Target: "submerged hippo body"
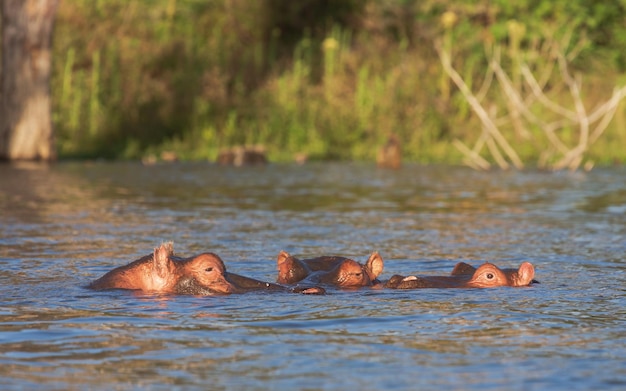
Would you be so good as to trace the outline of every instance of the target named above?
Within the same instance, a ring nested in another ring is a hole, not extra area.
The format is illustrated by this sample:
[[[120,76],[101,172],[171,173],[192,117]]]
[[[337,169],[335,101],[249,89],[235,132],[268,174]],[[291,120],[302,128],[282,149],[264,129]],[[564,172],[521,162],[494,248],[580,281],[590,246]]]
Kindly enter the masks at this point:
[[[398,275],[393,275],[384,287],[395,289],[443,288],[483,288],[505,286],[517,287],[530,285],[534,280],[534,268],[532,264],[528,262],[522,263],[518,269],[501,269],[490,263],[486,263],[477,268],[462,262],[456,265],[450,276],[410,276],[406,277]]]
[[[224,263],[218,255],[211,253],[204,253],[188,258],[182,258],[173,255],[173,243],[164,243],[155,249],[153,253],[140,258],[129,264],[112,270],[90,284],[89,288],[98,290],[105,289],[117,289],[140,290],[146,292],[177,294],[204,295],[239,293],[256,290],[275,291],[295,291],[292,289],[276,284],[261,281],[227,272]],[[304,293],[323,293],[323,289],[314,287],[297,291]]]
[[[384,261],[377,252],[372,253],[364,265],[349,258],[334,256],[325,256],[314,258],[301,260],[289,255],[286,251],[281,251],[277,258],[278,273],[277,282],[281,284],[322,284],[348,288],[353,287],[371,286],[380,282],[376,278],[382,273]]]

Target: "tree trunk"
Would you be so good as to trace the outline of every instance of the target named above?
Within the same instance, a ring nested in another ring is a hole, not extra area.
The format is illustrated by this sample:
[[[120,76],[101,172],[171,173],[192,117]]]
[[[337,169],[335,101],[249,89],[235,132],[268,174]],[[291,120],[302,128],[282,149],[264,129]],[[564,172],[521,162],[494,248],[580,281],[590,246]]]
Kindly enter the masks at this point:
[[[58,0],[0,0],[2,48],[1,46],[2,64],[0,71],[0,160],[54,160],[56,155],[51,117],[50,98],[51,52],[54,20]]]

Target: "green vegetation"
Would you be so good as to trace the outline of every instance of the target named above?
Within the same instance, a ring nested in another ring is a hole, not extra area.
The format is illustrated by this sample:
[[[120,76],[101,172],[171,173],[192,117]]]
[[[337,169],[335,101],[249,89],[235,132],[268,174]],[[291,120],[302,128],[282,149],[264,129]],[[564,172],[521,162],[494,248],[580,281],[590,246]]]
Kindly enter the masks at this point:
[[[481,124],[462,95],[444,72],[434,45],[438,40],[451,55],[453,65],[472,89],[480,88],[494,43],[503,47],[503,65],[515,81],[516,58],[536,58],[545,42],[572,34],[571,45],[582,44],[571,64],[571,73],[582,74],[585,104],[590,108],[609,97],[614,86],[626,84],[626,33],[624,0],[521,0],[462,1],[442,0],[312,0],[302,1],[280,0],[78,0],[60,2],[54,39],[53,114],[60,157],[97,157],[134,159],[171,150],[183,159],[214,159],[221,148],[241,144],[265,144],[271,160],[292,160],[295,153],[303,153],[314,159],[375,160],[376,151],[392,132],[402,140],[405,161],[459,163],[464,156],[452,145],[455,138],[471,145],[480,133]],[[589,158],[603,164],[626,160],[626,114],[622,103],[608,129],[589,151]],[[537,161],[542,145],[531,137],[516,140],[522,158]]]

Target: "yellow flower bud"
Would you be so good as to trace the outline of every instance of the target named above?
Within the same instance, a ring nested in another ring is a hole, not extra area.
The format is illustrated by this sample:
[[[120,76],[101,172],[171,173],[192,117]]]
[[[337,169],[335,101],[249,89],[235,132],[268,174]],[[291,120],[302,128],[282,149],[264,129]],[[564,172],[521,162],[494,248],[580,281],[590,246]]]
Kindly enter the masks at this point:
[[[337,49],[339,44],[338,44],[337,40],[331,37],[329,37],[323,40],[322,46],[324,51],[333,51]]]
[[[442,14],[441,18],[441,22],[444,28],[447,29],[451,29],[456,23],[458,19],[457,14],[452,11],[447,11]]]

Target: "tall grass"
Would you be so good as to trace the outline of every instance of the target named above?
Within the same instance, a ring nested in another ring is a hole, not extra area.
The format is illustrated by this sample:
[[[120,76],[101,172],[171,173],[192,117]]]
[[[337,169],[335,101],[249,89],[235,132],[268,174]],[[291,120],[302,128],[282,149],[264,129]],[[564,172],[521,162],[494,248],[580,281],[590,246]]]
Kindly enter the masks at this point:
[[[473,117],[466,102],[457,94],[443,74],[431,42],[444,35],[466,80],[479,79],[486,62],[482,57],[485,33],[467,21],[445,29],[440,23],[441,10],[415,2],[384,2],[369,0],[357,27],[326,21],[321,31],[307,30],[293,42],[285,38],[283,31],[264,25],[265,1],[223,0],[170,0],[159,2],[140,0],[77,0],[60,4],[54,46],[53,107],[60,157],[103,157],[136,159],[170,149],[184,159],[214,159],[221,148],[239,144],[265,144],[272,160],[291,160],[295,154],[305,154],[314,159],[375,160],[376,150],[392,133],[399,135],[407,161],[459,163],[462,155],[451,145],[451,139],[470,137],[480,125]],[[623,112],[607,132],[606,140],[613,143],[626,141]],[[603,161],[624,159],[624,151],[606,148]],[[414,18],[414,30],[398,23],[410,19],[403,12]],[[417,11],[431,13],[428,20],[418,20]],[[604,151],[602,139],[591,151]]]

